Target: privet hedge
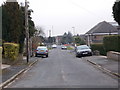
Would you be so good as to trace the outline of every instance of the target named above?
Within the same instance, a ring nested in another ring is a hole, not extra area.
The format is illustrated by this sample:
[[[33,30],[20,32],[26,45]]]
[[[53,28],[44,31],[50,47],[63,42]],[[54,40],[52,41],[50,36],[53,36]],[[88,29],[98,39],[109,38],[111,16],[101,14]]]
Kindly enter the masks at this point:
[[[102,43],[98,43],[96,44],[91,44],[91,47],[92,51],[98,50],[100,53],[100,55],[106,55],[106,53],[104,47]]]
[[[0,54],[2,54],[2,47],[0,45]]]
[[[16,60],[18,56],[19,52],[19,45],[14,43],[4,43],[4,57],[7,59],[12,60]]]
[[[109,35],[111,36],[107,36],[103,38],[103,42],[106,52],[111,51],[113,51],[120,52],[120,35]]]

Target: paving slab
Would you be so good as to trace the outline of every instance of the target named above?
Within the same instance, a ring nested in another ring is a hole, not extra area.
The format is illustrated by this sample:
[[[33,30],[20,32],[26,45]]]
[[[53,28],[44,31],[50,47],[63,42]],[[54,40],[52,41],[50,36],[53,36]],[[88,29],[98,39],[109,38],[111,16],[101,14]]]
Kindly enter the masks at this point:
[[[22,60],[18,63],[15,65],[10,65],[12,66],[8,65],[3,65],[3,68],[5,68],[5,70],[2,70],[2,82],[5,82],[6,81],[16,74],[20,71],[28,66],[28,65],[36,60],[36,57],[34,57],[30,58],[29,62],[27,65],[26,58],[27,57],[23,57],[23,60]]]
[[[115,73],[119,73],[120,74],[118,71],[118,63],[120,62],[110,59],[109,59],[105,56],[92,56],[88,57],[83,57],[86,59],[90,61],[94,62],[99,65],[102,66],[102,67],[107,69]]]
[[[10,65],[2,64],[1,68],[2,70],[10,67]]]

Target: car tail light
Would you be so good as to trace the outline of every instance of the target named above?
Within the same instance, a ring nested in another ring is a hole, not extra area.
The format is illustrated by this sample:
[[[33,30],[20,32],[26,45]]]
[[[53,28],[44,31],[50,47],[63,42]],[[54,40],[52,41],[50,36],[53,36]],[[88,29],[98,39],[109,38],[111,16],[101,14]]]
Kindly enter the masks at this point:
[[[35,50],[36,53],[38,50]]]

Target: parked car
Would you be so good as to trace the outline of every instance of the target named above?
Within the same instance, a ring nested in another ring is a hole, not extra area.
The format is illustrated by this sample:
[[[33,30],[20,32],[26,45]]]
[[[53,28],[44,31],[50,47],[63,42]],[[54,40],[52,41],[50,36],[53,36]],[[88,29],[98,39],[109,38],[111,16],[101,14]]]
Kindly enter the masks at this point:
[[[61,49],[66,50],[67,50],[67,47],[63,45],[61,48]]]
[[[53,43],[52,48],[57,48],[57,46],[58,45],[54,44]]]
[[[45,56],[48,57],[48,48],[45,46],[38,46],[35,53],[36,58],[38,56],[43,56],[41,57]]]
[[[86,45],[79,45],[81,46],[77,46],[75,50],[76,54],[76,58],[77,57],[90,56],[92,56],[92,50]]]

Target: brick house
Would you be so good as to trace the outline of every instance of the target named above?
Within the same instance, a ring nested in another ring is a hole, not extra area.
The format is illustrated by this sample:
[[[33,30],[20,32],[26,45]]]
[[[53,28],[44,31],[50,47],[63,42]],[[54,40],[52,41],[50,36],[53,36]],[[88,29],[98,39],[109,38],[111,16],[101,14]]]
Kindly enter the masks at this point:
[[[85,32],[85,37],[84,35],[87,44],[90,45],[88,44],[97,43],[102,43],[103,42],[103,38],[108,35],[117,35],[118,33],[118,31],[117,26],[112,25],[112,24],[105,21],[99,23],[91,29],[86,33]]]

